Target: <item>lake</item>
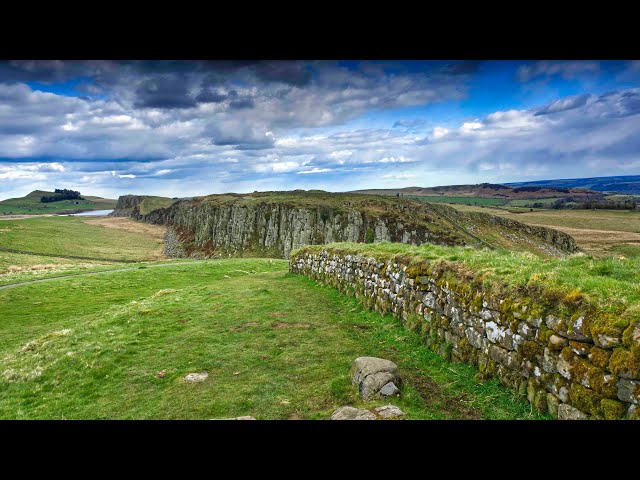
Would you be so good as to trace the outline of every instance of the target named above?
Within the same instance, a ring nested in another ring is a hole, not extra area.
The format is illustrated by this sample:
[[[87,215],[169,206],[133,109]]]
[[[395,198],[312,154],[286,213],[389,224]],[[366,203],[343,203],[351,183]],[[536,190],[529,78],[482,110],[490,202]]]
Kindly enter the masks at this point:
[[[68,215],[70,216],[106,216],[113,212],[113,208],[112,210],[96,210],[79,213],[73,214]]]

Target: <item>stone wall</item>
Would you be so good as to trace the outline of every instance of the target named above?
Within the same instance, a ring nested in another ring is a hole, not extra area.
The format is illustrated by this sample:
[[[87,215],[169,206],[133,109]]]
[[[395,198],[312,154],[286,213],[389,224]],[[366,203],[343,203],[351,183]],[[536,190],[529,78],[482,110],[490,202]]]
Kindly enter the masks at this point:
[[[458,270],[449,263],[405,262],[399,257],[391,261],[325,250],[316,247],[294,252],[290,262],[290,270],[334,286],[344,293],[355,295],[365,306],[383,314],[390,313],[401,320],[406,327],[418,332],[431,349],[453,360],[477,365],[484,379],[496,376],[505,384],[527,397],[535,408],[561,419],[603,418],[607,419],[640,418],[640,322],[619,322],[607,323],[591,310],[567,312],[566,308],[554,308],[554,304],[531,298],[513,299],[470,281],[463,269]]]

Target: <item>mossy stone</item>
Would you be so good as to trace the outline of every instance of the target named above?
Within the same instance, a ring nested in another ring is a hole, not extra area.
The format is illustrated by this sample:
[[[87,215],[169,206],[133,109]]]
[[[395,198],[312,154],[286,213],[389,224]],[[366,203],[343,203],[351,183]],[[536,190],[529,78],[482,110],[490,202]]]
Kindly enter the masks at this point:
[[[603,369],[607,367],[609,362],[612,352],[601,348],[596,346],[592,346],[590,350],[588,357],[591,363],[596,366]]]
[[[636,379],[640,376],[640,344],[638,347],[629,349],[624,347],[615,348],[609,361],[609,370],[624,378]]]
[[[591,415],[601,415],[600,403],[603,397],[596,392],[579,384],[572,384],[570,390],[569,395],[572,405],[576,408]]]
[[[625,404],[617,400],[613,399],[603,399],[601,402],[601,408],[603,415],[606,420],[614,420],[622,418],[626,411],[627,410]]]

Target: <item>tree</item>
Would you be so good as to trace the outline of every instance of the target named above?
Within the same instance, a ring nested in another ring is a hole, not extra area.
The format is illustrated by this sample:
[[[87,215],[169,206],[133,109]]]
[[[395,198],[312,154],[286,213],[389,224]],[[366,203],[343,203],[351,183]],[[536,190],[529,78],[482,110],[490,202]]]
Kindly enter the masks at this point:
[[[43,203],[49,203],[58,201],[75,199],[84,200],[80,195],[80,192],[71,190],[63,189],[55,189],[53,195],[42,196],[40,200]]]

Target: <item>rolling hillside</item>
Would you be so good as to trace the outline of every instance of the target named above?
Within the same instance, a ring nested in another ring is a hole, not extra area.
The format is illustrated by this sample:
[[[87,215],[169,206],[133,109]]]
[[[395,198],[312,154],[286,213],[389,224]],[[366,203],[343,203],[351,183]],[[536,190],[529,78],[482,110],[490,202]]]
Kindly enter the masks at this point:
[[[80,211],[113,209],[116,204],[116,200],[112,199],[107,199],[99,197],[82,195],[83,200],[65,200],[48,203],[42,203],[39,199],[43,196],[53,195],[53,192],[39,190],[35,190],[24,197],[18,198],[12,198],[0,201],[0,214],[8,215],[13,214],[17,215],[74,213]]]
[[[630,176],[591,177],[587,178],[545,180],[526,182],[508,183],[504,185],[516,187],[527,186],[537,186],[555,188],[582,188],[600,192],[613,193],[619,193],[633,195],[640,195],[640,175],[634,175]]]
[[[459,185],[428,187],[410,187],[395,189],[380,189],[358,190],[349,193],[385,195],[395,195],[399,193],[403,196],[437,197],[468,197],[505,200],[524,199],[540,199],[559,198],[570,196],[584,200],[589,199],[597,199],[602,197],[602,193],[579,188],[567,188],[552,186],[540,186],[536,188],[528,186],[509,186],[497,184],[483,183],[472,185]]]

